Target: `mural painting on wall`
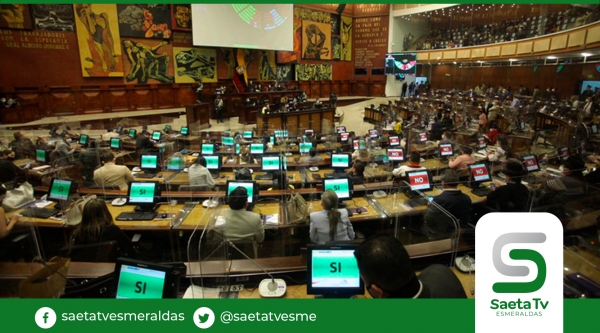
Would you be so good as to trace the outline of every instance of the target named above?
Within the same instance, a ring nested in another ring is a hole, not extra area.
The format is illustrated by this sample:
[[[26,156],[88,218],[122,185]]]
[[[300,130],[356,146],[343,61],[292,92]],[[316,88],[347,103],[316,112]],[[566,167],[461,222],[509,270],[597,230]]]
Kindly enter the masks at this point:
[[[118,5],[118,20],[121,36],[127,37],[171,39],[171,16],[170,5],[149,4],[147,5]]]
[[[173,4],[172,7],[172,26],[173,30],[190,31],[192,30],[191,9],[191,4]]]
[[[121,61],[122,54],[117,16],[117,9],[116,5],[94,4],[76,4],[74,8],[76,19],[77,36],[79,47],[80,60],[82,71],[84,77],[92,77],[123,76],[123,65]]]
[[[275,80],[276,78],[275,51],[271,51],[261,50],[261,57],[259,65],[259,80]]]
[[[220,58],[223,59],[223,60],[227,67],[228,72],[226,78],[229,79],[233,78],[233,74],[235,69],[236,64],[235,59],[236,61],[235,52],[233,48],[220,48]]]
[[[332,41],[331,43],[332,45],[333,55],[332,59],[335,60],[339,60],[341,59],[341,55],[342,49],[340,37],[332,37]]]
[[[33,16],[35,29],[42,30],[55,31],[74,32],[75,30],[74,14],[72,5],[42,4],[31,5]]]
[[[26,29],[28,30],[33,28],[29,6],[24,4],[0,4],[0,28],[21,29]]]
[[[294,40],[293,44],[294,50],[292,51],[277,51],[277,63],[288,63],[295,62],[300,59],[302,50],[301,51],[302,43],[302,20],[298,18],[294,18]]]
[[[174,83],[172,60],[172,46],[169,41],[165,40],[161,41],[157,40],[137,39],[122,39],[124,55],[124,61],[125,83],[135,83],[139,84],[154,83]]]
[[[340,35],[340,31],[341,21],[340,15],[331,14],[331,32],[332,36],[338,36]]]
[[[316,80],[332,80],[332,65],[328,64],[321,65],[311,64],[296,64],[296,79],[301,81]]]
[[[352,61],[352,29],[353,23],[351,17],[343,16],[341,18],[340,33],[341,31],[341,55],[340,60],[345,61]]]
[[[300,7],[294,6],[294,17],[303,20],[307,20],[320,23],[327,23],[327,24],[331,23],[331,13]]]
[[[175,59],[175,82],[179,83],[208,82],[217,82],[217,76],[216,49],[198,48],[180,48],[176,47],[172,49]]]
[[[276,80],[279,81],[293,81],[294,79],[294,71],[292,71],[292,64],[288,64],[284,65],[279,65],[276,70],[277,72],[277,76]]]
[[[303,23],[302,50],[303,48],[302,59],[329,60],[332,58],[331,41],[331,28],[329,24],[314,22],[305,20]]]

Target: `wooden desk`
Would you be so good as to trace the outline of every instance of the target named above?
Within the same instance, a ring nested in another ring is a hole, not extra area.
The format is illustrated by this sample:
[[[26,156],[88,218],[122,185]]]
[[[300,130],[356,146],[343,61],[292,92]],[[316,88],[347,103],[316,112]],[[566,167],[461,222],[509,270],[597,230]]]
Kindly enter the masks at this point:
[[[219,216],[225,216],[225,210],[230,209],[228,205],[223,204],[214,208],[206,208],[201,205],[197,205],[180,226],[173,228],[180,230],[194,230],[197,225],[199,229],[204,229],[210,222],[214,221]],[[285,215],[282,210],[286,208],[278,202],[257,202],[254,207],[253,212],[263,215],[268,215],[279,214],[279,227],[286,227],[287,223],[284,219]],[[279,228],[275,226],[265,226],[265,228]]]
[[[133,176],[135,180],[135,181],[142,182],[146,181],[149,182],[155,182],[162,183],[164,182],[175,174],[175,172],[171,171],[160,171],[162,172],[158,172],[154,178],[141,178],[135,177],[138,173],[134,173]],[[143,174],[143,172],[141,172],[138,174]]]
[[[300,134],[306,129],[313,129],[317,133],[322,133],[325,128],[323,122],[329,122],[328,126],[334,126],[335,109],[331,108],[324,108],[322,109],[315,109],[303,111],[297,111],[284,113],[260,114],[262,113],[257,114],[257,132],[259,136],[262,136],[265,131],[274,131],[274,130],[287,128],[290,136]]]
[[[351,222],[361,222],[370,221],[387,218],[387,216],[381,212],[375,207],[371,205],[367,199],[363,197],[357,197],[343,201],[346,203],[348,209],[354,208],[365,207],[367,210],[367,212],[359,214],[354,214],[349,218]],[[316,212],[324,210],[320,200],[307,201],[308,205],[312,204],[311,212]]]
[[[368,107],[364,107],[364,112],[363,121],[368,122],[374,124],[381,124],[386,120],[388,113],[389,112]]]

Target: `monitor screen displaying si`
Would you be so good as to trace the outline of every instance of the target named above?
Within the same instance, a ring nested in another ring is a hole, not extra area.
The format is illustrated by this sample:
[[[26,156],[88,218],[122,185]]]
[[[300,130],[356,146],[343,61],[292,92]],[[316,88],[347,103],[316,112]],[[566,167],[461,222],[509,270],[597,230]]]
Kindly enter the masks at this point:
[[[155,198],[159,195],[158,192],[158,182],[131,182],[129,185],[128,204],[151,204],[155,202]]]
[[[234,144],[234,138],[232,137],[222,137],[222,144],[225,146],[233,146]]]
[[[171,131],[171,125],[165,125],[164,132],[168,133],[169,132]]]
[[[389,145],[392,146],[396,146],[400,145],[400,140],[398,136],[390,136],[389,139]]]
[[[336,128],[336,132],[339,133],[346,132],[346,127],[344,126],[339,126],[337,127]]]
[[[357,245],[334,245],[308,245],[307,252],[307,271],[308,275],[307,290],[307,294],[316,294],[333,297],[359,295],[364,295],[364,283],[361,277],[356,258],[354,254]]]
[[[185,164],[182,157],[173,157],[168,161],[167,168],[170,171],[180,171],[184,169],[185,168]]]
[[[201,151],[202,155],[210,155],[214,154],[214,144],[202,144]]]
[[[262,159],[262,170],[265,171],[272,171],[279,170],[280,168],[280,157],[278,156],[264,156]]]
[[[304,153],[309,153],[311,148],[312,148],[312,143],[308,142],[306,143],[300,143],[299,146],[299,151],[301,154]]]
[[[246,188],[248,196],[248,203],[253,203],[254,197],[258,193],[255,193],[255,185],[256,183],[252,181],[228,181],[227,184],[227,195],[229,196],[231,192],[237,188],[238,187],[242,187]]]
[[[251,154],[263,154],[264,152],[264,144],[251,144]]]
[[[180,268],[175,265],[166,265],[158,264],[125,258],[119,258],[116,263],[113,275],[115,278],[116,299],[151,299],[176,298],[178,293],[179,281],[181,274]]]
[[[346,133],[340,133],[340,138],[341,142],[347,142],[350,136],[350,133],[344,132]]]
[[[152,135],[152,140],[159,141],[161,140],[162,134],[160,131],[154,131]]]
[[[140,168],[143,169],[154,170],[158,169],[158,156],[156,155],[142,155],[141,158]]]
[[[210,170],[220,170],[221,166],[221,157],[217,155],[211,155],[209,156],[204,156],[207,165],[206,168]]]
[[[471,172],[472,179],[476,182],[481,182],[490,181],[491,179],[490,174],[488,170],[486,165],[482,163],[468,165]]]
[[[239,144],[235,144],[235,154],[240,154],[241,150],[241,145]]]
[[[129,132],[129,137],[133,139],[134,138],[136,138],[137,134],[137,130],[135,129],[130,129]]]
[[[565,147],[562,147],[557,149],[559,159],[564,160],[568,159],[568,158],[570,155],[569,148]]]
[[[276,137],[273,136],[269,137],[269,139],[270,143],[274,145],[275,143],[275,138]]]
[[[331,159],[331,167],[334,168],[349,168],[350,166],[350,155],[348,154],[332,154]]]
[[[46,151],[43,149],[37,149],[36,152],[36,161],[42,163],[46,163],[47,159],[46,158]]]
[[[68,200],[69,194],[71,191],[71,187],[73,183],[71,180],[67,180],[57,179],[53,178],[51,182],[47,196],[48,200],[57,201],[64,201]]]
[[[372,130],[369,130],[369,136],[372,138],[377,138],[379,135],[378,130],[374,129],[370,129]]]
[[[387,149],[387,153],[389,161],[404,161],[404,153],[403,149],[393,149],[389,148],[391,149]]]
[[[84,134],[83,133],[80,137],[79,142],[79,144],[84,145],[88,144],[89,138],[89,136]]]
[[[246,139],[252,139],[253,137],[253,132],[251,131],[244,131],[243,134],[243,138]]]
[[[426,142],[427,140],[427,133],[425,132],[421,132],[423,133],[419,133],[419,142]]]
[[[483,149],[487,147],[487,142],[485,137],[478,137],[477,145],[478,149]]]
[[[416,75],[417,63],[417,53],[393,53],[386,55],[385,64],[385,75],[395,75],[399,74],[412,75]]]
[[[120,138],[111,138],[110,141],[110,147],[111,149],[120,150],[122,146]]]
[[[523,161],[526,168],[528,172],[535,172],[540,170],[540,168],[537,159],[535,155],[528,155],[523,157]]]
[[[432,189],[432,185],[430,179],[428,171],[425,170],[421,171],[407,172],[407,176],[411,190],[416,191],[428,191]]]
[[[323,191],[332,190],[337,194],[338,199],[351,199],[351,183],[349,178],[338,178],[336,179],[323,179]]]
[[[185,127],[181,127],[180,132],[181,135],[188,135],[189,133],[189,129],[186,125]]]
[[[443,157],[453,156],[453,148],[452,144],[440,144],[440,155]]]

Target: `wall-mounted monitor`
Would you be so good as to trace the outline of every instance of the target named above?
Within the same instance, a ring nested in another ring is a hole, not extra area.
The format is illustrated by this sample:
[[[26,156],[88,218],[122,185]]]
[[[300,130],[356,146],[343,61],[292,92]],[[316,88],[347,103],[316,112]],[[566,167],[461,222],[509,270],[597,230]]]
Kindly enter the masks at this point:
[[[416,75],[417,61],[417,53],[392,53],[386,55],[385,62],[385,75],[395,75],[399,74],[412,75]]]

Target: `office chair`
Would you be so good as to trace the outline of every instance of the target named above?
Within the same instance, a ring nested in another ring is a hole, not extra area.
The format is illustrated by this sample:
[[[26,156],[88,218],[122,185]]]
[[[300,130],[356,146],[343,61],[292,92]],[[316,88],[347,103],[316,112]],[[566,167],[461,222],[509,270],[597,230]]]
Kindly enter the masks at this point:
[[[68,245],[62,248],[59,253],[61,257],[66,257],[71,258],[72,261],[87,262],[115,262],[117,258],[121,255],[117,241],[107,241],[98,243],[75,245]]]

